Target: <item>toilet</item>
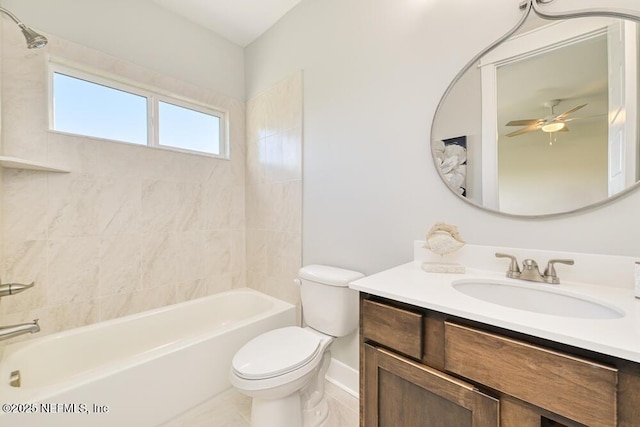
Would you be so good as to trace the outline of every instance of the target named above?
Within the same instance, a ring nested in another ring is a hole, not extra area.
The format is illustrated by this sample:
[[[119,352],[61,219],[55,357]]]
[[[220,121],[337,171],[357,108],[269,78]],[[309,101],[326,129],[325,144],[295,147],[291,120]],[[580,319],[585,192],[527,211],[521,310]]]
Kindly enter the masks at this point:
[[[300,286],[303,318],[306,327],[291,326],[272,330],[249,341],[234,355],[230,375],[230,382],[238,391],[252,398],[251,427],[321,427],[328,415],[328,407],[324,395],[324,378],[331,360],[329,348],[335,338],[345,336],[355,331],[358,326],[358,292],[348,288],[348,282],[364,277],[362,273],[329,266],[311,265],[299,269],[299,277],[296,281]]]

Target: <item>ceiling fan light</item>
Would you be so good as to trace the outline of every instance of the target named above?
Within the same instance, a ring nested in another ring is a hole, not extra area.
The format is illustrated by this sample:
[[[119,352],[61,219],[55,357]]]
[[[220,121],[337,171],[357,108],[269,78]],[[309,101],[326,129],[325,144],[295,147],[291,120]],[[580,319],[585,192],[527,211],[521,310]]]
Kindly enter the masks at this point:
[[[565,128],[566,124],[563,122],[556,122],[554,123],[550,123],[543,126],[542,126],[541,130],[545,132],[551,133],[559,131]]]

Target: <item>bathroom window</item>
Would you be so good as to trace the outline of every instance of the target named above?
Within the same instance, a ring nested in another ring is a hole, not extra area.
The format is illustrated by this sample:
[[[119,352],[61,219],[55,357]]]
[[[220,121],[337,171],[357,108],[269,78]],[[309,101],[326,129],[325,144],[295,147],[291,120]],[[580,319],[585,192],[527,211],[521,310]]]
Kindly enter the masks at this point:
[[[134,94],[130,92],[95,83],[56,72],[53,76],[54,97],[53,114],[53,129],[58,131],[114,140],[146,145],[148,138],[147,119],[148,101],[146,97]]]
[[[215,144],[211,144],[213,137],[221,135],[221,117],[203,111],[181,105],[177,105],[175,101],[171,102],[158,101],[158,142],[160,146],[171,147],[206,152],[211,154],[220,155],[220,145],[219,141]]]
[[[226,113],[211,107],[205,106],[158,91],[61,65],[53,62],[50,65],[50,129],[54,131],[105,139],[172,150],[191,152],[226,158],[228,157],[226,137]]]

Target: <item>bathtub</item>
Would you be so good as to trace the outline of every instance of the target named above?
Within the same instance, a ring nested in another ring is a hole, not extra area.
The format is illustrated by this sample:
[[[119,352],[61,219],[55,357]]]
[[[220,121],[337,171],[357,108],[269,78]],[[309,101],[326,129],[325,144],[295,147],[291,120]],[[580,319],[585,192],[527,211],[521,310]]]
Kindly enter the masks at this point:
[[[146,427],[159,426],[230,387],[227,377],[233,355],[248,340],[268,330],[295,324],[295,306],[250,289],[239,289],[46,336],[6,346],[0,359],[0,427],[106,427],[125,426]],[[21,387],[10,386],[11,372],[20,370]]]

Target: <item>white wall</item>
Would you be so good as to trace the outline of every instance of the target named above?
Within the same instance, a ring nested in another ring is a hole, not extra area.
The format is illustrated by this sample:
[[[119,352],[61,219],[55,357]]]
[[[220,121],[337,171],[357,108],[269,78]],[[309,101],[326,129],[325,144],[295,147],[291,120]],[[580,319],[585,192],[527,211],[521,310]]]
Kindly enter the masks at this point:
[[[304,131],[303,264],[323,263],[351,268],[369,274],[411,260],[413,239],[421,239],[434,222],[446,221],[457,225],[469,243],[640,256],[640,227],[636,227],[640,193],[636,192],[609,205],[578,214],[545,220],[521,220],[482,211],[461,201],[444,187],[433,166],[429,149],[431,120],[440,97],[452,78],[474,54],[510,28],[519,18],[518,1],[506,0],[305,0],[246,50],[246,87],[249,95],[257,93],[297,69],[304,69]],[[357,366],[356,340],[336,347],[335,355],[353,367]],[[637,5],[637,1],[626,1],[627,6]]]
[[[429,152],[430,124],[439,98],[451,79],[470,57],[512,25],[518,18],[517,3],[510,0],[491,0],[487,2],[429,0],[306,0],[246,50],[246,92],[251,96],[299,68],[305,69],[304,262],[324,262],[345,265],[371,273],[410,259],[411,240],[422,236],[436,219],[457,223],[466,239],[478,243],[499,243],[521,246],[631,255],[639,251],[631,238],[622,239],[602,225],[615,214],[617,224],[631,225],[632,209],[640,205],[640,194],[633,194],[610,205],[578,215],[548,220],[520,220],[487,213],[462,203],[444,188],[433,167]],[[580,238],[586,226],[589,230],[589,238]]]
[[[585,123],[581,126],[574,123],[569,132],[558,132],[555,136],[557,141],[549,145],[549,134],[542,132],[535,132],[521,135],[515,138],[501,138],[498,144],[498,172],[499,204],[501,211],[518,214],[539,215],[554,212],[566,212],[604,200],[608,197],[607,122],[603,120],[594,123]]]
[[[2,0],[1,5],[12,12],[30,27],[83,45],[182,80],[244,101],[244,50],[239,46],[170,12],[148,0]]]

